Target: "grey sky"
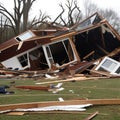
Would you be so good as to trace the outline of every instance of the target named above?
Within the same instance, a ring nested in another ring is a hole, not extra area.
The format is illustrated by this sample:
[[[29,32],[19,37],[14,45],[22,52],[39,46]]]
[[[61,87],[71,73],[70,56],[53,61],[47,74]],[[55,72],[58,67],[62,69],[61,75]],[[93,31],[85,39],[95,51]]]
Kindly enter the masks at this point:
[[[62,2],[64,6],[64,3],[67,1],[65,0],[36,0],[36,1],[33,6],[32,8],[31,15],[29,16],[37,15],[40,8],[43,12],[45,12],[49,15],[54,18],[56,16],[59,14],[61,10],[59,6],[59,3]],[[91,3],[95,3],[98,7],[105,9],[108,8],[108,9],[110,8],[114,10],[120,14],[120,0],[90,0],[93,2]],[[9,3],[8,0],[0,0],[0,3],[3,3],[5,7],[6,6],[10,11],[13,7],[13,0],[9,0]],[[77,0],[80,7],[82,10],[83,5],[83,1],[85,0]]]

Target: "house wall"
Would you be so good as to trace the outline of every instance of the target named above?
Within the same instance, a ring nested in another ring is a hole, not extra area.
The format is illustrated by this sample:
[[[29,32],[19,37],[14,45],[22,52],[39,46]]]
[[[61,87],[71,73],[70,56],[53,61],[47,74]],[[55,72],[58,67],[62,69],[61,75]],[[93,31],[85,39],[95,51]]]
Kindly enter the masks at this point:
[[[19,70],[23,70],[27,68],[30,68],[30,62],[28,57],[28,65],[26,67],[22,67],[18,59],[19,56],[21,56],[26,53],[28,54],[30,52],[40,47],[41,46],[37,46],[37,47],[31,49],[17,55],[2,62],[0,63],[7,68],[12,68],[13,70],[17,68],[19,68]],[[29,55],[28,56],[29,58]]]
[[[3,65],[7,68],[12,68],[13,70],[17,68],[22,69],[23,69],[17,58],[18,57],[13,57],[9,59],[2,62]]]

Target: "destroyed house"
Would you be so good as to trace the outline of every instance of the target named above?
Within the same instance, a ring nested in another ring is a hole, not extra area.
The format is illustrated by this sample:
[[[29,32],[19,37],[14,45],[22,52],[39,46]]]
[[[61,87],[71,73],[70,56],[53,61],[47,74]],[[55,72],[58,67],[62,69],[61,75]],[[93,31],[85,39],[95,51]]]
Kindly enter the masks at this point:
[[[50,69],[54,67],[59,68],[70,65],[74,65],[83,61],[91,61],[107,55],[113,51],[120,46],[120,36],[108,22],[96,13],[94,14],[83,21],[79,23],[68,29],[61,28],[60,30],[53,29],[38,31],[33,30],[29,30],[0,45],[0,61],[2,65],[6,68],[8,68],[22,70],[26,69],[31,70],[43,70]]]

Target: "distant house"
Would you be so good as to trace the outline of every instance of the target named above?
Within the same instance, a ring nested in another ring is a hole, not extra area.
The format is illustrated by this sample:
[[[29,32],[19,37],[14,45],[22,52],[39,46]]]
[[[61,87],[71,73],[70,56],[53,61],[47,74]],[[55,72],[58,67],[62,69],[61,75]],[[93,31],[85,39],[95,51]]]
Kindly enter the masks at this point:
[[[2,65],[6,68],[8,68],[22,70],[26,69],[31,70],[43,70],[50,69],[54,66],[59,67],[76,64],[79,62],[84,61],[89,61],[94,60],[107,55],[120,46],[120,36],[108,22],[96,13],[94,14],[83,21],[77,24],[70,28],[63,28],[65,27],[58,29],[46,29],[37,31],[33,30],[29,30],[15,37],[0,45],[0,61]]]

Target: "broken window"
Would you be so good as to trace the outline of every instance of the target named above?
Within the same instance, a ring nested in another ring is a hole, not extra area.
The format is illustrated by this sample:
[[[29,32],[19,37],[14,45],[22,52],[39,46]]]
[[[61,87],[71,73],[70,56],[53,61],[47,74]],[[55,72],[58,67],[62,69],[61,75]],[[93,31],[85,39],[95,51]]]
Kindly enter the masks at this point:
[[[28,66],[28,60],[27,53],[19,57],[18,58],[18,59],[22,67],[24,67]]]
[[[95,14],[93,15],[82,22],[77,26],[76,30],[79,31],[88,27],[93,26],[91,25],[99,23],[102,19],[97,15],[99,14]]]
[[[20,42],[21,41],[23,41],[31,38],[35,36],[31,31],[28,31],[16,37],[16,40]]]
[[[35,49],[30,52],[29,51],[29,56],[31,68],[30,67],[31,70],[42,69],[47,69],[48,67],[48,65],[45,57],[44,52],[42,47],[38,47],[40,48]]]
[[[120,46],[120,42],[118,38],[116,37],[114,37],[113,33],[109,32],[111,31],[106,31],[103,35],[102,31],[103,27],[100,26],[89,30],[87,30],[85,31],[77,34],[74,36],[75,40],[73,41],[75,45],[76,49],[81,60],[85,60],[89,61],[95,59],[97,59],[106,55],[107,55],[114,50]],[[106,25],[104,25],[107,30],[109,28],[106,28]]]
[[[51,51],[49,46],[47,46],[46,49],[47,50],[48,58],[51,64],[55,63],[54,62]]]
[[[105,57],[101,62],[96,68],[95,70],[106,71],[110,72],[112,74],[119,74],[120,72],[120,63],[117,61],[108,57]]]
[[[46,49],[48,61],[50,65],[49,66],[51,66],[51,64],[55,63],[56,65],[56,63],[60,65],[64,65],[62,64],[67,63],[72,61],[76,58],[74,58],[74,54],[70,43],[69,40],[70,39],[66,39],[64,40],[50,44],[46,46]]]

